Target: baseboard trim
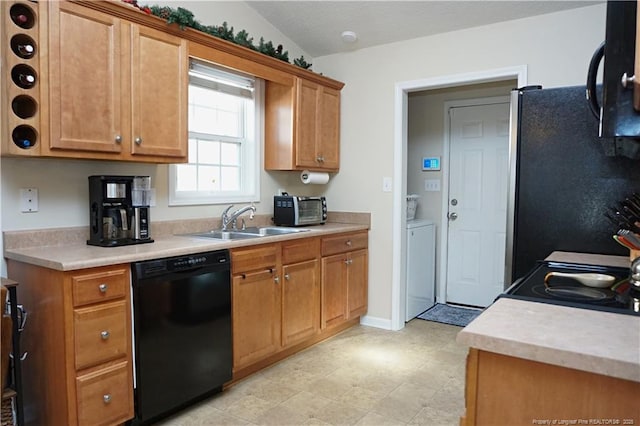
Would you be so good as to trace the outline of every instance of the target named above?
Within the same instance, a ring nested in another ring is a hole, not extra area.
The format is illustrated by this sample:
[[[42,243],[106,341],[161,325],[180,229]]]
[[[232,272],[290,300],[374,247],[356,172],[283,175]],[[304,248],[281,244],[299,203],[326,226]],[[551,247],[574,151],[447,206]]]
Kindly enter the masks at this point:
[[[383,318],[375,317],[367,315],[361,317],[360,322],[361,325],[369,326],[387,330],[392,330],[391,320]]]

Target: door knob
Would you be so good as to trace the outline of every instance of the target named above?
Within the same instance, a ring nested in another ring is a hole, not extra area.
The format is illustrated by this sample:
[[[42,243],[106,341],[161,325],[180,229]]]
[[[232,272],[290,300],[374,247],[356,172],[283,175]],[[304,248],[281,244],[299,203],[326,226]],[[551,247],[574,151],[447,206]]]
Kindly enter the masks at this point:
[[[450,221],[455,221],[458,217],[457,213],[453,212],[449,213],[448,217]]]
[[[621,79],[621,83],[624,88],[629,88],[633,87],[633,83],[635,83],[635,75],[629,76],[626,72],[622,75]]]

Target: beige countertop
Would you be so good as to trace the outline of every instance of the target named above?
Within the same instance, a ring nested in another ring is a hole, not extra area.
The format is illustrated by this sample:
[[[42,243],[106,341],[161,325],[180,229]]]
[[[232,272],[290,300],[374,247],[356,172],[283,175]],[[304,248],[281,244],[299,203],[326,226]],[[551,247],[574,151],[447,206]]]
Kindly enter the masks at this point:
[[[9,259],[63,271],[73,270],[162,258],[166,257],[186,255],[215,250],[278,242],[288,240],[363,230],[369,229],[369,224],[343,223],[328,223],[323,225],[303,227],[309,231],[290,234],[229,241],[182,235],[170,235],[154,236],[154,242],[150,243],[116,247],[100,247],[87,245],[86,242],[74,242],[63,245],[40,245],[28,247],[5,248],[4,256]]]
[[[640,382],[640,316],[614,313],[511,299],[501,297],[458,334],[457,341],[468,346],[491,352],[633,381]],[[629,266],[629,259],[617,256],[600,257],[573,253],[555,252],[547,260],[571,262],[588,261],[583,263],[606,264],[614,266]]]

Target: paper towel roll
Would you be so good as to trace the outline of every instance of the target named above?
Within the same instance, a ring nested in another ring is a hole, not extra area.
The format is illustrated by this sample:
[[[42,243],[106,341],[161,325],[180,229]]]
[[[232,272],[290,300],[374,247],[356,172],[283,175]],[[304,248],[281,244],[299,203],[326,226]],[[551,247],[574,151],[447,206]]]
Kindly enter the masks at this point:
[[[305,169],[301,174],[301,181],[305,184],[326,184],[329,180],[329,174],[325,172],[312,172]]]

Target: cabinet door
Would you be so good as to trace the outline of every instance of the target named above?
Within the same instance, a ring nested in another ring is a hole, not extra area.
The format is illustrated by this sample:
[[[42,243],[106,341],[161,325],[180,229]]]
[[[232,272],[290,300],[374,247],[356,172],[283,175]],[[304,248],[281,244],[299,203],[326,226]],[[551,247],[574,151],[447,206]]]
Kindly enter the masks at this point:
[[[131,149],[133,155],[143,155],[177,157],[187,157],[187,111],[188,69],[187,42],[183,39],[146,27],[132,25],[131,35],[132,55],[131,81],[132,87],[131,105],[132,119]]]
[[[368,282],[368,256],[366,250],[360,250],[349,253],[349,257],[347,265],[348,287],[347,303],[348,307],[347,320],[365,314],[367,310],[368,302],[368,296],[367,292]]]
[[[331,256],[322,258],[322,270],[321,274],[322,278],[321,291],[321,326],[323,329],[340,323],[346,320],[347,312],[347,279],[346,268],[347,256],[343,254]]]
[[[235,370],[255,362],[279,350],[280,346],[280,313],[280,287],[276,280],[277,276],[273,270],[266,270],[252,273],[234,275],[233,280],[232,308],[233,336],[233,362]]]
[[[48,3],[50,16],[49,29],[50,143],[50,148],[113,153],[119,153],[122,147],[116,140],[118,136],[123,136],[123,122],[121,114],[121,103],[124,98],[121,75],[123,71],[123,55],[121,51],[121,21],[115,17],[68,2],[53,1]]]
[[[316,149],[317,155],[320,159],[320,166],[325,169],[338,170],[339,168],[340,110],[340,91],[324,87],[319,92],[318,123],[316,140],[317,144]]]
[[[283,266],[282,297],[282,342],[283,346],[294,344],[312,336],[319,330],[320,321],[319,272],[318,260],[309,261]]]
[[[316,168],[320,165],[317,160],[318,155],[316,149],[317,126],[320,86],[314,83],[301,79],[297,79],[296,115],[295,120],[295,139],[296,149],[295,154],[297,167],[312,167]]]

